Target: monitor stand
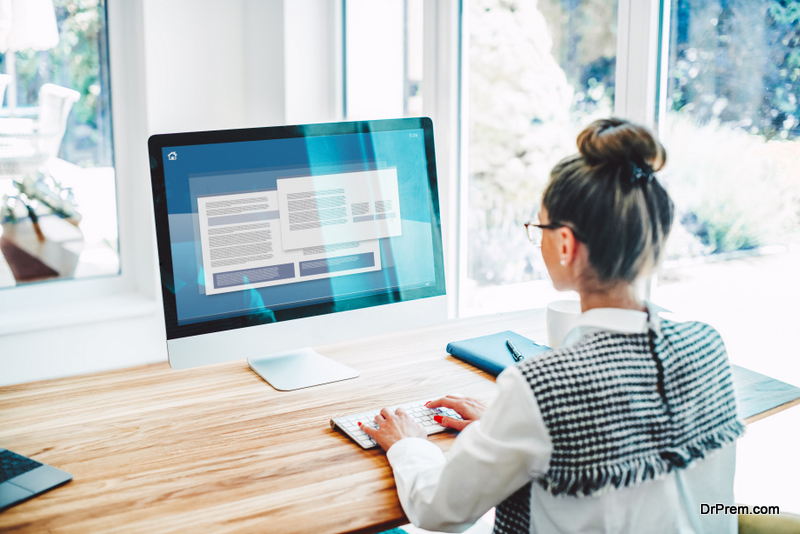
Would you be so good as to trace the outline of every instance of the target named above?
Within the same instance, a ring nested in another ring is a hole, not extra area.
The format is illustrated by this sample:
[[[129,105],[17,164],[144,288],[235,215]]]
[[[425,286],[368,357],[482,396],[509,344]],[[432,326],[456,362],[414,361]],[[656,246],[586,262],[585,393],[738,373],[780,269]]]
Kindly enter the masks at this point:
[[[319,354],[309,347],[307,347],[260,358],[248,358],[249,367],[276,389],[282,391],[289,391],[358,377],[360,372]]]

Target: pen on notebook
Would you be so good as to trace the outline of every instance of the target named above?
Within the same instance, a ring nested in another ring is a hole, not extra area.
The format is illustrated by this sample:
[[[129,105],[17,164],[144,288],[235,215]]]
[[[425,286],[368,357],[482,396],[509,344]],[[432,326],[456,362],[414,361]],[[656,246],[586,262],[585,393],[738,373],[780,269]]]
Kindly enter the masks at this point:
[[[516,362],[523,361],[524,357],[519,351],[513,343],[508,339],[506,339],[506,344]]]

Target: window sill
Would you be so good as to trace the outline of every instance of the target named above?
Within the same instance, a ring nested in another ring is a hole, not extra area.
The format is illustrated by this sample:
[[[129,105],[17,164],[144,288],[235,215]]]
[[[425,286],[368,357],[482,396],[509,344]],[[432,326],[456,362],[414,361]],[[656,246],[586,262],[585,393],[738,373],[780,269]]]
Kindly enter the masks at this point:
[[[12,335],[43,330],[48,330],[79,325],[86,325],[109,321],[152,315],[159,309],[156,300],[134,293],[125,293],[112,296],[95,298],[67,305],[58,305],[49,309],[39,306],[33,309],[13,310],[5,310],[0,313],[0,336]]]

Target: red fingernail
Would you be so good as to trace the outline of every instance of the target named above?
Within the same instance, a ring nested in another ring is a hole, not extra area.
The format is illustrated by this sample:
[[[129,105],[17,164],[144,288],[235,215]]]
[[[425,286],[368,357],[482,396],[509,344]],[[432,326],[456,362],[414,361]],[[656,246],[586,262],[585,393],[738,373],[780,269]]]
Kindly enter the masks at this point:
[[[358,425],[360,426],[363,424],[360,422],[358,422]]]
[[[437,415],[435,416],[434,417],[434,421],[438,423],[441,423],[443,419],[443,416]]]
[[[425,403],[425,406],[427,406],[433,401],[429,401]]]

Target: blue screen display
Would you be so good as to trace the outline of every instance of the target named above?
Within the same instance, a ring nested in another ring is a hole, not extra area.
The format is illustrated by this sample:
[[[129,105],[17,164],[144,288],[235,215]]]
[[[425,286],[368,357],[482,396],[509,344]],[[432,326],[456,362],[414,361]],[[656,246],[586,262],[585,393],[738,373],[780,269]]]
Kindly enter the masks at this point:
[[[403,291],[436,285],[433,205],[422,129],[162,147],[174,288],[178,325],[184,325],[229,317],[260,315],[268,320],[273,311],[318,303],[346,303],[347,299],[392,292],[402,298]]]

